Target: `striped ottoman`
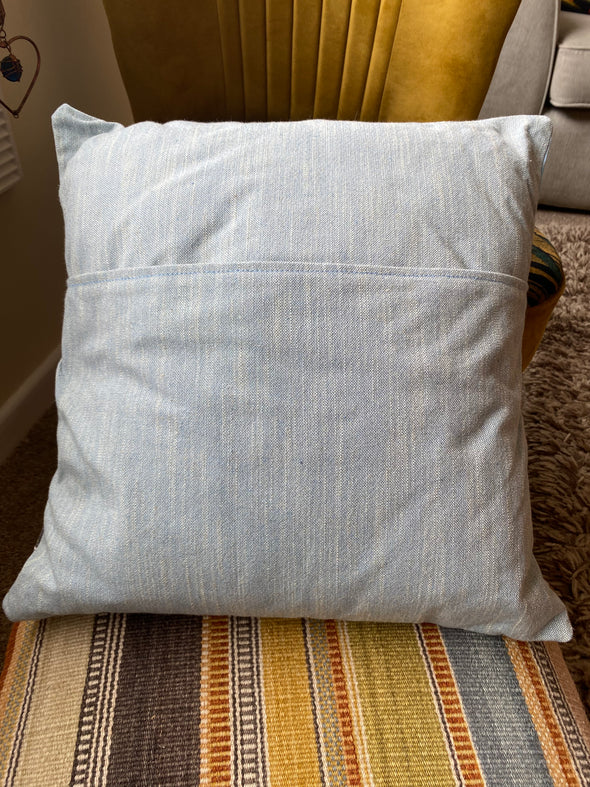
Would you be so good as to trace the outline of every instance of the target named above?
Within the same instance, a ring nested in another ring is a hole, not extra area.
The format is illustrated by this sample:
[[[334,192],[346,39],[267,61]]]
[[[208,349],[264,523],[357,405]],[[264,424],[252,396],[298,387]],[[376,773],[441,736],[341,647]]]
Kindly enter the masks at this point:
[[[104,614],[19,623],[14,627],[0,690],[0,778],[3,785],[267,785],[313,787],[327,785],[535,785],[590,785],[590,728],[557,644],[527,643],[437,627],[302,620]]]

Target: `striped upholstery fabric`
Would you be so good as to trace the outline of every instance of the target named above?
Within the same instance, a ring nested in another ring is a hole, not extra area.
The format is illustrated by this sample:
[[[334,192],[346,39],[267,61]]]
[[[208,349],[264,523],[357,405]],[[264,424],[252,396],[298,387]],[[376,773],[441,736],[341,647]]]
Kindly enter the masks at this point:
[[[561,7],[563,11],[570,11],[587,14],[590,13],[590,0],[562,0]]]
[[[559,254],[551,243],[539,230],[534,229],[531,265],[528,281],[527,303],[529,307],[534,307],[551,300],[562,290],[565,283],[563,268]]]
[[[590,783],[590,729],[557,644],[521,642],[437,627],[305,620],[126,615],[104,615],[20,623],[14,628],[0,690],[0,777],[3,785],[197,785],[282,785],[289,787],[324,785],[582,785]]]

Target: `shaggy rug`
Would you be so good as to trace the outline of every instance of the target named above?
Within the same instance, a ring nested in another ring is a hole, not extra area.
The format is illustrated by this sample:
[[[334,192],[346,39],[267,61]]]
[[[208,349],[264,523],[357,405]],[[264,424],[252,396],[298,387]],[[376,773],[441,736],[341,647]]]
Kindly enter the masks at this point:
[[[590,714],[590,222],[575,227],[555,220],[542,224],[541,228],[561,254],[567,281],[565,292],[557,305],[542,342],[525,376],[525,422],[529,447],[529,471],[536,555],[544,575],[566,604],[574,627],[574,640],[563,647],[564,656]]]
[[[590,216],[573,223],[558,214],[549,213],[540,226],[562,255],[567,278],[566,291],[557,306],[540,347],[525,376],[525,421],[529,446],[530,481],[535,538],[535,551],[545,577],[568,606],[575,632],[574,640],[562,648],[567,662],[590,715]],[[3,512],[0,522],[0,596],[4,595],[33,546],[40,531],[48,485],[55,466],[55,408],[51,408],[0,470],[0,496]],[[0,654],[4,649],[10,624],[0,612]]]

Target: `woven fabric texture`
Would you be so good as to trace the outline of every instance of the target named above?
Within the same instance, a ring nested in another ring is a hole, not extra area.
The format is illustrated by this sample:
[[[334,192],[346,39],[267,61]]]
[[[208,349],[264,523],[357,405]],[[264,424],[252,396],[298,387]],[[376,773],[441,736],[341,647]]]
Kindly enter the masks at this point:
[[[268,124],[142,123],[126,129],[63,107],[55,116],[69,279],[57,386],[59,466],[50,491],[42,539],[3,603],[12,620],[101,611],[208,614],[435,623],[524,639],[569,639],[571,630],[564,607],[544,581],[533,556],[521,398],[521,345],[537,190],[551,129],[546,119],[532,116],[460,123],[384,124],[314,121]]]
[[[552,106],[567,109],[590,109],[590,17],[563,13],[560,17],[559,30],[559,40],[551,82],[549,101]]]
[[[330,785],[520,785],[581,787],[590,782],[590,730],[557,645],[523,642],[436,627],[306,620],[130,615],[101,615],[22,623],[15,627],[0,689],[0,781],[4,786],[20,784],[271,785],[311,787]]]
[[[562,0],[561,5],[562,10],[565,11],[575,12],[587,14],[590,13],[590,4],[589,0]]]
[[[540,231],[534,229],[532,253],[528,282],[527,302],[529,307],[538,306],[554,298],[564,286],[564,275],[560,256],[550,241],[540,232]]]

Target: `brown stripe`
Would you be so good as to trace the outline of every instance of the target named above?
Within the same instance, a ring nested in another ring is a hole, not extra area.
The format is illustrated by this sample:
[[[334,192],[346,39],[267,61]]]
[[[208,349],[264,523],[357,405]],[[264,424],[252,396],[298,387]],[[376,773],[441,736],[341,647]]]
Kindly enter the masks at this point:
[[[342,664],[347,683],[348,690],[349,708],[351,715],[353,736],[360,770],[364,784],[372,785],[373,781],[370,767],[361,700],[358,683],[355,672],[355,668],[346,621],[337,621],[337,627],[341,650]]]
[[[516,669],[516,673],[528,707],[535,724],[551,776],[558,783],[574,787],[581,784],[572,765],[571,758],[549,699],[544,683],[537,666],[529,643],[506,639],[508,649]]]
[[[203,617],[202,630],[200,717],[200,780],[200,784],[214,784],[219,787],[231,785],[232,767],[231,759],[230,646],[229,618],[221,616]]]
[[[328,649],[332,672],[333,687],[341,735],[341,740],[346,770],[347,782],[351,787],[360,787],[362,780],[355,742],[352,714],[349,699],[337,624],[332,619],[325,622],[326,635],[328,644]]]
[[[444,709],[432,663],[429,658],[428,651],[421,625],[415,624],[414,629],[420,646],[423,659],[429,678],[431,691],[442,731],[444,736],[447,750],[457,784],[461,784],[461,773],[456,751],[455,751],[449,727],[445,718]]]
[[[199,783],[199,763],[201,617],[130,614],[127,619],[119,669],[118,687],[112,727],[110,755],[105,784],[151,784],[182,785]]]
[[[442,718],[448,732],[447,739],[451,742],[462,785],[486,785],[471,737],[453,672],[439,628],[434,624],[425,623],[415,628],[422,643],[431,668],[431,673],[434,683],[433,688],[436,692],[439,706],[442,711]]]

